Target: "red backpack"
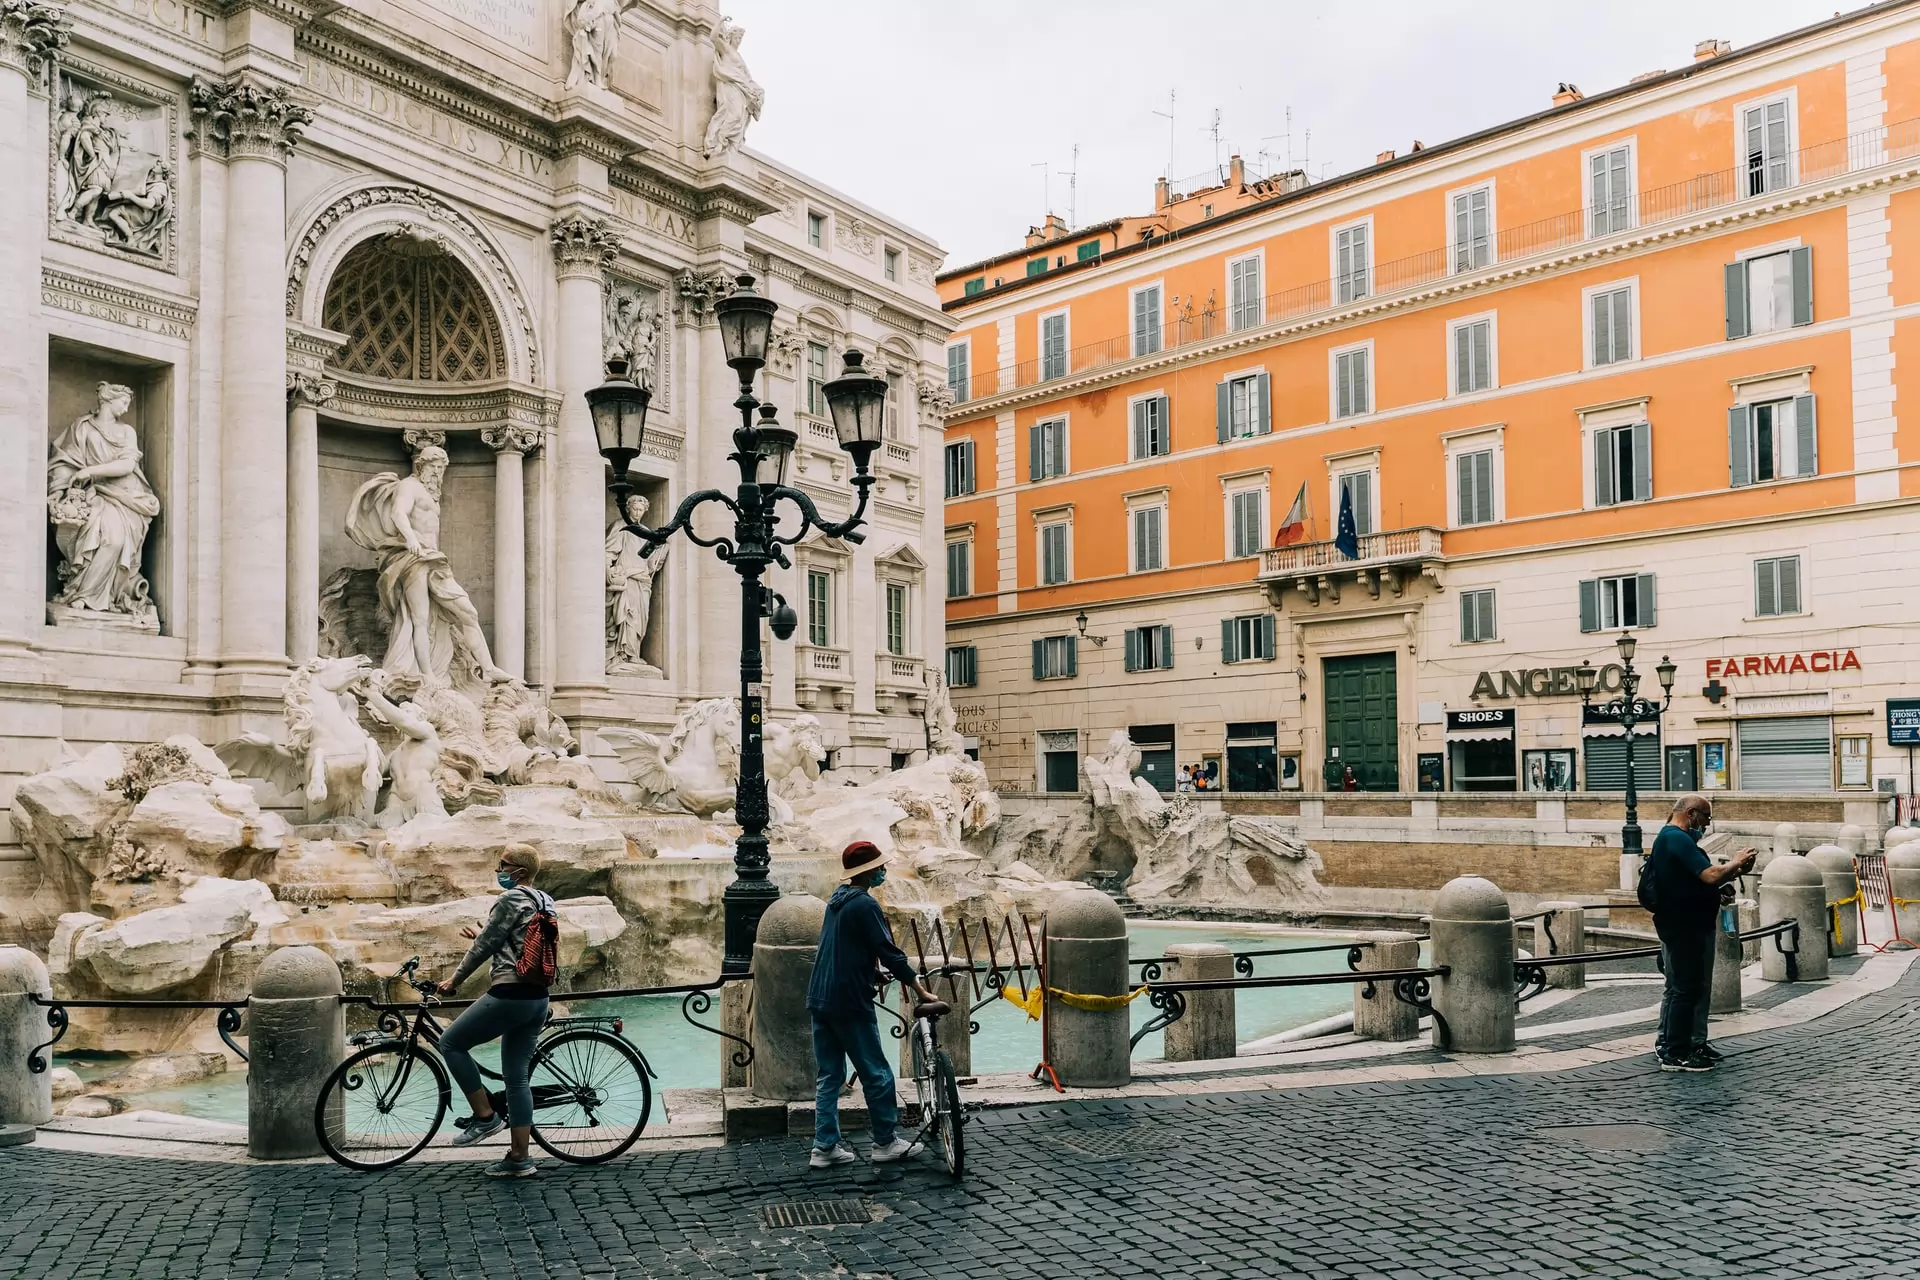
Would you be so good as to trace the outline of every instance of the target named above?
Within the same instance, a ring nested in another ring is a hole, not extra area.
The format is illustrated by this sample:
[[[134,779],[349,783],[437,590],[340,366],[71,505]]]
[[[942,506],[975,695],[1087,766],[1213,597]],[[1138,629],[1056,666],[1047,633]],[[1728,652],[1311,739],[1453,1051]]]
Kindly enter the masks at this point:
[[[522,982],[550,988],[557,976],[558,958],[558,932],[557,909],[552,898],[541,891],[521,886],[534,900],[535,912],[526,926],[519,954],[515,963],[516,979]]]

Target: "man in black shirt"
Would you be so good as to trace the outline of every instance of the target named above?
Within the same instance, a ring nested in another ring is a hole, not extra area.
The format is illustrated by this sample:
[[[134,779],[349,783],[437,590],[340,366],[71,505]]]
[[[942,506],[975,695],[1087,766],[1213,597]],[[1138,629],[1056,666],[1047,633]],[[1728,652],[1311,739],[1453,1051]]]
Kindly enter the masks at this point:
[[[1721,887],[1753,867],[1756,853],[1748,848],[1731,862],[1714,865],[1697,843],[1706,833],[1711,817],[1711,804],[1700,795],[1683,796],[1658,834],[1648,857],[1655,888],[1653,922],[1665,952],[1665,985],[1657,1047],[1662,1071],[1710,1071],[1718,1055],[1708,1048],[1700,1031],[1710,996],[1715,949],[1714,933],[1721,901]]]

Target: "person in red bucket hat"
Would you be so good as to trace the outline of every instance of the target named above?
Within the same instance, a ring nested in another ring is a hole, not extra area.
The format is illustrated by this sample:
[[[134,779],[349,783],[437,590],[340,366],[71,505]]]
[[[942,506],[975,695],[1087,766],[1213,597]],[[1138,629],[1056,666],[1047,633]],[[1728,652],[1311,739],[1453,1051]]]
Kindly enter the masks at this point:
[[[817,1069],[816,1134],[808,1165],[816,1170],[854,1161],[858,1156],[841,1141],[838,1107],[848,1059],[859,1077],[868,1107],[874,1144],[870,1155],[874,1164],[896,1162],[920,1153],[923,1145],[896,1136],[899,1113],[894,1080],[878,1030],[874,999],[878,971],[881,967],[927,1001],[938,998],[919,983],[906,954],[895,944],[881,908],[868,891],[885,880],[885,865],[892,857],[869,841],[855,841],[842,854],[843,881],[829,900],[807,995]]]

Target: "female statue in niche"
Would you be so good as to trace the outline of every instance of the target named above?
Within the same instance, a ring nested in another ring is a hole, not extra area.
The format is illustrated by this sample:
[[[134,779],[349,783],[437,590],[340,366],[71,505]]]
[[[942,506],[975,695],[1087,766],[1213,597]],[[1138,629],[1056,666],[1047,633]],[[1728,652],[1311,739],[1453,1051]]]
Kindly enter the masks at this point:
[[[161,511],[161,503],[139,465],[142,455],[134,427],[122,419],[131,406],[132,392],[128,387],[103,381],[96,385],[97,407],[51,437],[48,476],[49,512],[62,562],[58,571],[62,585],[53,603],[79,614],[115,615],[143,627],[158,628],[157,616],[141,566],[144,545],[151,522]]]
[[[607,668],[610,673],[660,674],[642,655],[642,645],[649,625],[654,579],[667,555],[666,546],[652,551],[617,520],[611,524],[605,538],[607,611],[606,624]],[[644,496],[636,493],[626,497],[626,513],[635,524],[643,524],[650,504]]]

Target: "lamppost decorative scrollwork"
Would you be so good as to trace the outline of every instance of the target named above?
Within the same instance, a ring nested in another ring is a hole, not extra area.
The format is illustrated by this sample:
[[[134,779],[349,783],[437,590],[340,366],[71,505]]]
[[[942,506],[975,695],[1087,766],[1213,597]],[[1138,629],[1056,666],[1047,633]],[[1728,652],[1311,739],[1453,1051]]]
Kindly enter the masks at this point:
[[[1620,696],[1596,705],[1592,698],[1598,686],[1599,673],[1588,660],[1575,673],[1587,719],[1619,724],[1624,731],[1626,764],[1625,821],[1622,831],[1622,889],[1632,889],[1643,851],[1643,835],[1637,812],[1638,795],[1634,751],[1634,730],[1639,723],[1656,722],[1672,704],[1676,665],[1665,655],[1655,669],[1664,695],[1658,702],[1637,696],[1641,677],[1632,664],[1637,642],[1631,632],[1623,630],[1616,643],[1622,666]]]

